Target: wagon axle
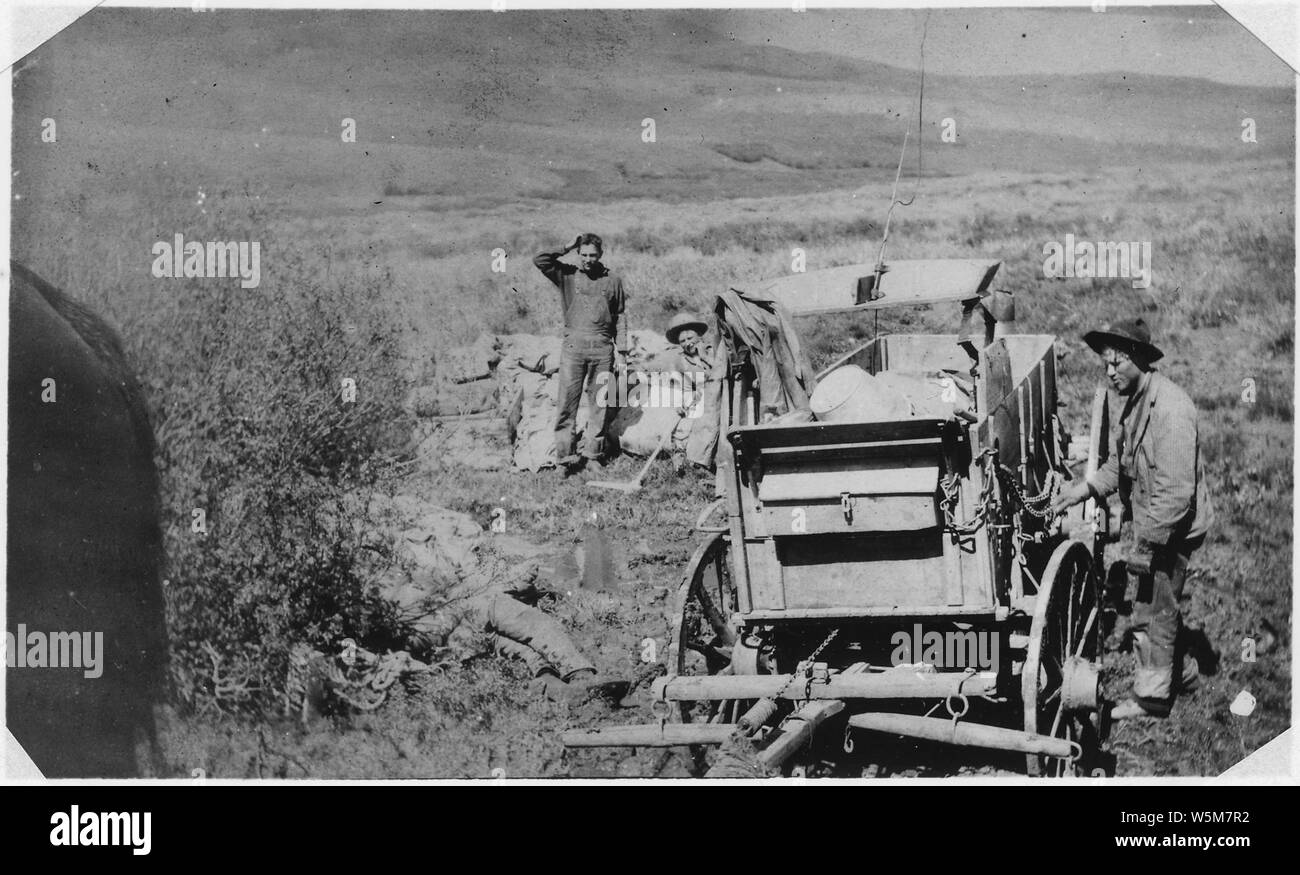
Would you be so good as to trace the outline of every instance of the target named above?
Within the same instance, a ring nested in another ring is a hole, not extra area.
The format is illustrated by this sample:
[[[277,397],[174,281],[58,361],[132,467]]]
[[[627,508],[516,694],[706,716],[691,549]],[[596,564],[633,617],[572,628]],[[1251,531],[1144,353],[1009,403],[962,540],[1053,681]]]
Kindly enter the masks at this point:
[[[963,701],[970,695],[991,695],[996,692],[996,678],[991,675],[944,675],[891,671],[867,673],[861,664],[804,685],[789,685],[779,676],[714,676],[661,678],[653,688],[657,701],[732,701],[758,699],[735,723],[672,724],[644,724],[565,733],[564,744],[570,747],[602,747],[607,746],[662,747],[723,744],[734,735],[757,737],[778,711],[777,699],[806,701],[805,705],[785,719],[771,744],[758,754],[761,762],[769,768],[777,768],[808,743],[817,728],[846,707],[846,699],[940,698]],[[991,725],[960,721],[964,708],[952,720],[888,712],[859,713],[848,717],[848,727],[963,746],[1009,751],[1061,760],[1077,760],[1082,753],[1080,744],[1072,739]],[[1062,666],[1061,699],[1067,712],[1095,711],[1099,698],[1097,665],[1075,657]]]
[[[994,695],[997,691],[997,677],[991,673],[974,674],[930,673],[891,670],[877,673],[831,673],[826,680],[789,683],[787,677],[772,675],[734,675],[668,676],[657,680],[652,688],[653,698],[670,701],[728,701],[776,698],[788,700],[942,698],[961,695]]]

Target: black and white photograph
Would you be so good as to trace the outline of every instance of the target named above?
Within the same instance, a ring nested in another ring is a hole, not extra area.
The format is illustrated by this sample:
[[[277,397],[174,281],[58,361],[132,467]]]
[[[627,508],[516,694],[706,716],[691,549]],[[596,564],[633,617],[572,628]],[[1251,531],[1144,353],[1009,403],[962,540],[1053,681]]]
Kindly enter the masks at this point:
[[[1273,50],[1231,4],[859,7],[547,8],[496,0],[457,10],[279,7],[197,2],[95,7],[7,59],[9,117],[4,778],[202,782],[415,781],[588,783],[1022,783],[1218,777],[1291,783],[1297,83],[1294,48]],[[39,5],[14,11],[15,36],[46,14]],[[1295,34],[1296,7],[1272,7]]]

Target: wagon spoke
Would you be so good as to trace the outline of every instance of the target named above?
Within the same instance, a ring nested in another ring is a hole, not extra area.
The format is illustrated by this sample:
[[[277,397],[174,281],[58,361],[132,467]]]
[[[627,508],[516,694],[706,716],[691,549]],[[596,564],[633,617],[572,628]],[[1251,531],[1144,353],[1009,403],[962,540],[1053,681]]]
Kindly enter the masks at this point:
[[[725,542],[719,540],[712,547],[713,555],[699,565],[692,583],[692,591],[700,604],[701,611],[716,636],[729,646],[733,644],[735,636],[728,623],[728,610],[730,600],[725,593],[729,583],[729,576],[725,572]],[[714,587],[706,587],[703,580],[705,569],[713,568],[718,599],[713,597]]]
[[[1057,547],[1042,575],[1040,599],[1030,631],[1030,644],[1026,659],[1028,667],[1037,666],[1037,670],[1024,674],[1021,681],[1025,730],[1032,732],[1050,732],[1050,736],[1072,740],[1088,725],[1088,720],[1065,709],[1064,668],[1068,660],[1077,656],[1095,658],[1095,631],[1098,615],[1097,596],[1092,580],[1094,568],[1090,554],[1083,544],[1065,542]],[[1074,771],[1068,760],[1031,753],[1026,759],[1030,774],[1065,774]]]
[[[1061,663],[1051,658],[1044,658],[1041,663],[1042,670],[1047,676],[1049,682],[1059,686],[1063,677],[1063,672]]]
[[[1064,617],[1062,618],[1064,635],[1061,642],[1068,653],[1070,642],[1069,634],[1073,629],[1074,624],[1073,621],[1075,610],[1075,599],[1073,582],[1072,578],[1070,591],[1066,595],[1066,611]]]
[[[1062,716],[1064,712],[1064,708],[1063,703],[1058,703],[1053,720],[1052,721],[1050,732],[1048,734],[1054,737],[1058,737],[1057,732],[1060,726]]]
[[[1065,614],[1058,612],[1056,618],[1054,634],[1051,641],[1052,647],[1052,654],[1059,657],[1068,653],[1068,644],[1070,631]]]
[[[1077,657],[1082,656],[1082,652],[1087,644],[1098,613],[1098,607],[1094,604],[1079,630],[1077,635],[1074,640],[1077,644],[1073,650],[1073,655]]]

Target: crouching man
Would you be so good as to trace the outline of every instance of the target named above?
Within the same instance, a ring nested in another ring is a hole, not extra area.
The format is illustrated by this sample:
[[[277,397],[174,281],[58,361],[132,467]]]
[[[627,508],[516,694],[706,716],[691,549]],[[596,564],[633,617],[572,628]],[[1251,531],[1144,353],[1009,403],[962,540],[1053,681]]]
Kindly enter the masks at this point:
[[[1201,546],[1215,519],[1207,490],[1198,438],[1196,409],[1188,394],[1152,367],[1164,354],[1153,344],[1143,319],[1125,321],[1083,335],[1086,343],[1103,358],[1108,379],[1124,401],[1117,450],[1096,474],[1063,490],[1051,506],[1057,514],[1093,495],[1101,502],[1116,490],[1121,494],[1125,520],[1132,523],[1133,545],[1126,563],[1130,586],[1134,588],[1133,630],[1137,665],[1131,698],[1112,709],[1112,720],[1168,715],[1179,686],[1186,688],[1198,677],[1194,660],[1184,667],[1182,654],[1175,650],[1182,624],[1179,604],[1191,555]]]

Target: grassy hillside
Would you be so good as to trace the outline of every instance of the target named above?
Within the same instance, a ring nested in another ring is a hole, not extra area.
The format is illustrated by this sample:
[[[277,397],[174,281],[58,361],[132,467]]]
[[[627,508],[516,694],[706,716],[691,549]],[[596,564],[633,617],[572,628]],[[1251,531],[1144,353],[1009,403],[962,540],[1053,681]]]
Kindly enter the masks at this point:
[[[437,350],[488,332],[556,331],[559,303],[528,257],[592,229],[606,237],[608,263],[628,280],[630,327],[662,329],[680,307],[707,311],[717,290],[785,273],[798,247],[812,269],[874,259],[903,131],[914,108],[914,76],[883,64],[733,41],[705,15],[584,13],[581,23],[562,14],[208,13],[98,10],[30,58],[15,80],[13,253],[118,323],[148,389],[163,442],[173,586],[221,597],[171,603],[181,658],[202,666],[201,639],[235,651],[252,628],[290,636],[300,620],[314,641],[389,629],[363,595],[365,577],[340,518],[361,488],[403,489],[483,518],[502,501],[522,537],[565,551],[591,509],[614,522],[624,589],[612,595],[577,594],[550,607],[606,671],[632,672],[642,637],[664,638],[666,597],[694,543],[689,527],[710,486],[657,471],[637,501],[548,475],[485,474],[438,461],[412,475],[378,462],[405,428],[395,404]],[[1079,335],[1102,320],[1142,312],[1168,354],[1162,368],[1197,401],[1220,527],[1197,559],[1187,616],[1224,654],[1219,674],[1157,729],[1125,729],[1114,739],[1122,774],[1217,773],[1273,737],[1289,722],[1294,360],[1294,92],[1118,74],[1044,78],[927,76],[925,167],[913,205],[895,212],[891,257],[992,257],[1004,262],[996,283],[1018,295],[1019,330],[1058,334],[1065,424],[1080,434],[1099,367]],[[177,775],[202,765],[210,776],[485,776],[498,765],[512,775],[681,774],[681,760],[610,754],[561,755],[556,734],[568,721],[643,720],[641,713],[567,715],[532,698],[517,668],[488,658],[411,687],[380,713],[310,728],[215,715],[183,701],[166,733]],[[263,285],[247,292],[151,277],[151,243],[182,232],[188,239],[263,240]],[[1123,280],[1045,280],[1042,247],[1069,234],[1081,240],[1151,241],[1154,283],[1142,292]],[[820,362],[872,331],[866,317],[808,324],[807,336]],[[186,514],[197,501],[215,502],[238,527],[202,546],[187,537]],[[360,373],[368,388],[365,412],[348,416],[330,407],[339,373]],[[942,309],[882,319],[883,330],[954,329],[958,314]],[[1283,632],[1279,647],[1251,664],[1239,660],[1241,637],[1258,634],[1265,619]],[[1226,703],[1246,687],[1260,700],[1252,719],[1229,717]],[[287,506],[289,523],[273,530],[256,525],[258,507]],[[1124,692],[1131,656],[1114,653],[1107,680]],[[319,579],[347,599],[344,611],[312,597]],[[958,143],[941,145],[935,125],[946,115],[957,120]],[[1240,142],[1241,117],[1257,120],[1259,144]],[[41,118],[57,119],[58,143],[40,142]],[[357,143],[339,141],[341,118],[357,119]],[[657,119],[657,142],[641,142],[643,117]],[[498,246],[509,254],[505,273],[490,270]],[[265,653],[253,647],[242,667],[252,674]],[[625,458],[604,479],[632,476]],[[1246,379],[1257,387],[1253,404],[1241,398]]]
[[[196,181],[260,184],[298,209],[316,211],[315,197],[341,198],[355,208],[399,194],[428,196],[413,203],[429,208],[505,203],[525,196],[587,202],[630,197],[693,200],[830,190],[892,178],[906,126],[914,123],[918,75],[877,63],[739,42],[716,28],[710,14],[586,12],[577,21],[562,13],[262,12],[255,17],[219,12],[197,17],[186,10],[98,10],[40,49],[18,78],[14,126],[16,155],[39,148],[40,119],[58,120],[60,141],[41,161],[66,182],[87,193],[113,191],[134,173],[178,172]],[[1171,161],[1287,159],[1294,152],[1293,102],[1287,89],[1243,88],[1206,82],[1117,73],[1079,77],[926,77],[924,164],[933,176],[989,171],[1067,172],[1113,165],[1150,167]],[[339,140],[343,117],[357,120],[357,143],[347,147]],[[1242,118],[1256,119],[1258,144],[1240,142]],[[656,142],[642,142],[644,118],[655,119]],[[940,142],[944,118],[955,123],[956,142]],[[917,165],[915,134],[907,166]]]

